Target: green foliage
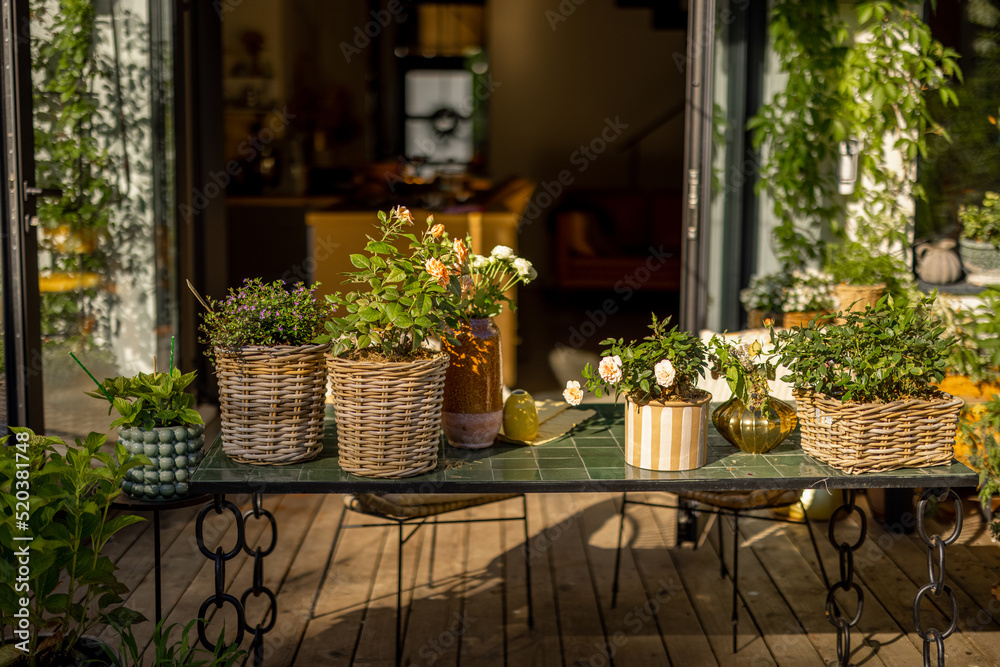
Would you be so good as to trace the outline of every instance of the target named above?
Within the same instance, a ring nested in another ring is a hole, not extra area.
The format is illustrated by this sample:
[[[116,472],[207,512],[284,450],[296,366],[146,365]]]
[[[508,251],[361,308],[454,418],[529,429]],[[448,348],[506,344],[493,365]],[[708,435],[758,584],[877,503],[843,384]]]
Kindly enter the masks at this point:
[[[994,435],[1000,431],[1000,396],[994,395],[979,418],[973,422],[960,421],[960,426],[970,440],[979,446],[973,448],[972,464],[980,473],[979,497],[984,508],[991,507],[992,497],[1000,492],[1000,445]],[[991,529],[994,540],[1000,538],[1000,519],[995,514]]]
[[[943,102],[955,104],[958,100],[946,77],[961,77],[956,53],[932,39],[929,28],[904,0],[863,0],[852,5],[857,24],[854,41],[835,0],[776,0],[772,3],[770,35],[788,84],[748,124],[756,148],[765,150],[759,189],[765,189],[772,198],[779,223],[774,232],[775,250],[782,263],[799,267],[822,256],[824,231],[843,236],[847,202],[854,198],[860,205],[856,219],[858,240],[872,247],[904,243],[908,212],[901,203],[910,197],[923,198],[923,188],[916,183],[915,160],[926,153],[928,133],[943,131],[931,116],[927,100],[929,91],[937,91]],[[840,141],[857,139],[858,165],[855,195],[846,198],[837,193],[835,170]],[[907,162],[901,174],[889,161],[890,150],[899,151]]]
[[[1000,194],[992,191],[987,191],[981,205],[963,205],[959,207],[958,217],[963,226],[962,236],[967,239],[985,243],[991,243],[1000,247]]]
[[[671,318],[659,322],[654,313],[649,327],[652,333],[638,342],[626,342],[622,339],[606,339],[600,343],[606,347],[602,354],[603,358],[598,370],[588,364],[583,371],[586,388],[599,397],[606,391],[614,391],[616,403],[619,395],[625,395],[634,402],[641,403],[650,400],[682,399],[691,397],[699,377],[703,376],[707,363],[707,348],[699,338],[689,332],[681,331],[675,326],[667,330]],[[666,362],[670,381],[658,377],[657,366]],[[615,379],[608,371],[608,365],[620,371],[621,379]]]
[[[946,373],[948,349],[955,339],[945,336],[945,325],[931,313],[935,295],[927,297],[916,304],[916,308],[896,305],[889,295],[881,298],[874,307],[868,305],[864,312],[841,313],[845,324],[828,324],[820,328],[804,327],[771,332],[778,360],[791,371],[783,380],[792,382],[797,390],[810,390],[845,401],[880,403],[909,398],[924,399],[936,394],[933,384],[941,381]]]
[[[236,355],[243,348],[250,346],[298,346],[315,342],[323,333],[325,324],[336,310],[330,303],[316,299],[314,294],[319,282],[308,288],[300,282],[289,292],[280,280],[265,284],[258,278],[245,280],[241,287],[229,290],[227,297],[218,301],[208,297],[200,328],[204,335],[201,341],[207,345],[206,355],[213,359],[218,351]]]
[[[171,634],[180,624],[174,623],[164,629],[165,618],[156,625],[152,640],[153,654],[149,663],[144,660],[142,651],[138,646],[130,624],[111,623],[119,635],[119,650],[117,656],[108,646],[104,647],[109,659],[113,661],[120,657],[124,667],[143,667],[147,664],[151,667],[231,667],[245,658],[247,652],[232,644],[224,648],[224,628],[215,644],[217,650],[211,651],[197,647],[198,639],[190,636],[198,620],[193,620],[182,627],[179,643],[172,639]]]
[[[901,258],[891,254],[872,251],[868,245],[854,241],[828,247],[828,259],[825,268],[833,277],[836,282],[857,285],[870,285],[885,284],[887,292],[898,298],[904,296],[912,281],[911,273],[907,265]],[[850,304],[839,304],[844,307]]]
[[[766,381],[775,379],[775,367],[772,361],[773,354],[764,354],[762,346],[758,341],[734,345],[719,336],[713,336],[710,342],[711,358],[713,365],[713,374],[724,376],[733,395],[751,410],[767,413],[769,409],[769,387]]]
[[[460,262],[455,244],[449,243],[444,235],[437,235],[431,218],[420,237],[402,230],[413,224],[412,215],[402,206],[385,213],[378,212],[380,238],[369,237],[364,254],[353,254],[350,258],[357,271],[347,273],[348,282],[366,287],[357,291],[328,295],[328,299],[342,309],[343,315],[332,319],[326,324],[336,357],[374,352],[388,359],[407,359],[419,354],[423,344],[430,336],[455,337],[449,333],[466,317],[463,311]],[[396,245],[402,241],[408,242],[408,252],[401,251]]]
[[[951,372],[969,377],[972,382],[979,383],[996,381],[1000,364],[1000,290],[993,288],[983,291],[979,296],[982,302],[970,308],[960,307],[955,308],[937,307],[934,312],[945,323],[948,333],[955,341],[948,351],[947,366]]]
[[[194,396],[184,391],[196,377],[195,371],[184,375],[175,367],[169,372],[140,373],[132,377],[106,378],[100,386],[103,391],[86,392],[88,396],[110,401],[109,414],[115,409],[121,417],[112,422],[111,427],[122,426],[149,429],[159,426],[203,424],[203,420],[197,411],[193,409]]]
[[[30,596],[28,611],[31,628],[30,665],[64,664],[58,656],[66,656],[82,635],[99,623],[124,623],[141,616],[121,605],[127,589],[116,577],[114,563],[101,552],[110,538],[124,528],[143,520],[140,516],[122,514],[109,518],[110,505],[119,494],[121,482],[130,469],[150,462],[143,456],[131,456],[122,444],[116,443],[113,455],[100,450],[107,437],[93,432],[75,445],[65,445],[65,454],[58,453],[63,441],[57,438],[37,436],[27,429],[14,427],[10,430],[21,436],[16,442],[0,442],[0,621],[5,626],[17,626],[13,613],[20,611],[19,598]],[[17,580],[15,550],[28,545],[30,566],[26,589]],[[62,640],[55,643],[52,655],[36,652],[37,632],[53,628]],[[16,492],[28,491],[28,500],[17,500]],[[27,521],[28,530],[15,529],[19,521]],[[32,541],[14,541],[14,536],[32,536]]]

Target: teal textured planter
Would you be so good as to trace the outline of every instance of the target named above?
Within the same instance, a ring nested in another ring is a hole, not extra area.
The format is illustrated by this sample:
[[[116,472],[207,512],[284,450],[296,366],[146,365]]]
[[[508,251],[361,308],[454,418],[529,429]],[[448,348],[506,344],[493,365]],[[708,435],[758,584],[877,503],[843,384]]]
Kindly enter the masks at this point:
[[[156,427],[150,430],[136,428],[118,427],[119,440],[129,453],[135,455],[142,454],[149,458],[150,464],[131,469],[122,483],[122,490],[132,498],[150,501],[167,500],[185,496],[188,492],[188,482],[204,455],[204,424],[190,426]]]
[[[994,244],[968,240],[963,238],[959,240],[962,261],[969,272],[993,272],[1000,271],[1000,250]]]

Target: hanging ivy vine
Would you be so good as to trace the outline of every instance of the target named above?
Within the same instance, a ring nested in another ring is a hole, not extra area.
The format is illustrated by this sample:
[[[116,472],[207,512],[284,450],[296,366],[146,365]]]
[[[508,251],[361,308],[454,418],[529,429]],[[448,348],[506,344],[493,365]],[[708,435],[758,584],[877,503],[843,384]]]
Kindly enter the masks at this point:
[[[843,239],[850,201],[859,204],[851,214],[852,236],[871,249],[898,247],[905,242],[910,213],[907,198],[924,198],[923,188],[916,182],[916,157],[926,154],[928,135],[946,133],[930,114],[927,96],[934,91],[945,105],[958,103],[949,81],[961,78],[957,53],[932,38],[929,28],[904,0],[867,0],[853,4],[855,27],[850,30],[836,0],[774,0],[771,13],[770,34],[781,71],[788,76],[787,84],[749,123],[755,147],[763,152],[761,179],[757,186],[771,196],[778,221],[773,238],[776,255],[785,266],[797,267],[824,258],[824,241]],[[839,143],[848,139],[857,140],[859,157],[854,194],[838,195],[836,172]],[[893,153],[902,156],[902,165],[893,164]]]

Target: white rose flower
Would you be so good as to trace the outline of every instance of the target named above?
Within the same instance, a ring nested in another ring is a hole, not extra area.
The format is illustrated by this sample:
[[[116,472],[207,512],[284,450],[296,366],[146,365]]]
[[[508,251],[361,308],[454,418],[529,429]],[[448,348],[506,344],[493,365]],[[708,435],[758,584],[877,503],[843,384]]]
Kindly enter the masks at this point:
[[[676,372],[671,362],[667,359],[663,359],[654,366],[654,372],[657,384],[664,388],[670,388],[673,384],[676,378]]]
[[[579,382],[571,380],[567,382],[563,395],[564,399],[572,406],[578,406],[582,401],[583,393]]]
[[[623,375],[622,370],[622,361],[619,355],[603,357],[599,364],[598,372],[602,379],[611,384],[614,384],[622,380]]]
[[[513,267],[521,278],[527,281],[532,280],[532,273],[536,273],[533,268],[531,262],[523,258],[518,258],[513,261]]]
[[[471,268],[476,269],[480,269],[485,267],[490,262],[490,258],[477,254],[471,255],[470,262]]]
[[[509,247],[501,245],[497,245],[492,249],[491,254],[492,257],[505,260],[511,259],[515,257],[513,250]]]

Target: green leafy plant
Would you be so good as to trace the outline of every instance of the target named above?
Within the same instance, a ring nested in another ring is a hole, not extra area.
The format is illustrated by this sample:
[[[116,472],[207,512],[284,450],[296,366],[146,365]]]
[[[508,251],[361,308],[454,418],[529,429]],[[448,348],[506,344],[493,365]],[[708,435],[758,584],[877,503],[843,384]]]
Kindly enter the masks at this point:
[[[1000,308],[1000,290],[993,288],[983,291],[979,296],[982,302],[970,307],[951,306],[936,304],[935,315],[943,321],[955,343],[948,348],[947,367],[951,373],[968,376],[973,383],[995,382],[1000,374]]]
[[[203,420],[197,411],[193,409],[195,397],[184,391],[196,377],[195,371],[184,375],[175,367],[169,372],[140,373],[131,377],[106,378],[99,386],[99,392],[86,392],[88,396],[108,400],[111,404],[108,411],[116,410],[120,417],[112,422],[111,426],[139,427],[147,430],[161,426],[202,424]]]
[[[873,251],[865,244],[853,241],[827,247],[828,257],[825,269],[831,274],[835,282],[856,285],[873,285],[884,284],[887,291],[896,298],[905,297],[913,282],[910,270],[905,262],[899,257],[893,254]],[[844,307],[849,304],[840,304]]]
[[[26,609],[29,633],[27,665],[71,664],[73,649],[82,636],[97,624],[114,622],[125,625],[143,617],[122,605],[122,596],[128,589],[116,578],[114,562],[100,552],[117,532],[144,519],[136,515],[122,514],[110,517],[110,505],[120,493],[121,482],[130,469],[150,463],[144,456],[132,456],[117,442],[112,455],[100,450],[107,437],[93,432],[73,446],[53,437],[37,436],[28,429],[14,427],[15,443],[0,442],[0,620],[4,626],[19,628],[18,614],[22,613],[21,598],[28,598]],[[18,559],[26,546],[30,568],[26,578],[18,572]],[[39,643],[36,631],[52,629],[52,636]],[[15,541],[15,537],[31,536],[31,541]],[[10,643],[3,649],[18,652]]]
[[[752,411],[761,411],[766,414],[770,406],[768,380],[774,380],[776,373],[772,359],[774,354],[765,354],[759,340],[750,343],[742,342],[734,344],[719,336],[713,336],[709,343],[713,376],[717,375],[725,377],[728,385],[734,396]]]
[[[391,360],[412,358],[423,353],[423,345],[432,335],[455,340],[451,333],[465,317],[463,310],[462,268],[467,262],[468,248],[462,240],[450,241],[430,217],[420,235],[403,231],[413,225],[412,214],[404,207],[396,207],[388,213],[378,212],[379,238],[369,236],[364,253],[352,254],[349,259],[358,270],[346,274],[347,282],[367,288],[345,293],[338,292],[327,297],[343,314],[328,321],[326,325],[334,356],[358,357],[376,355]],[[405,251],[398,247],[407,244]]]
[[[316,298],[314,293],[319,284],[308,287],[298,282],[290,292],[280,280],[265,284],[259,278],[245,279],[243,286],[230,290],[224,299],[215,300],[210,297],[201,301],[205,308],[200,329],[203,334],[202,342],[207,344],[206,355],[213,359],[219,351],[235,355],[243,348],[253,346],[297,346],[311,343],[324,334],[324,325],[336,311],[332,304]]]
[[[751,278],[749,286],[740,292],[740,300],[746,310],[760,310],[766,313],[781,313],[784,299],[784,292],[789,286],[790,271],[782,271],[770,274],[756,275]]]
[[[1000,193],[987,190],[981,205],[963,205],[959,207],[958,217],[963,226],[962,236],[966,239],[984,243],[990,243],[1000,247]]]
[[[621,394],[638,403],[653,400],[689,399],[701,395],[702,391],[695,387],[699,377],[704,375],[707,364],[707,347],[698,337],[675,326],[668,329],[670,318],[660,321],[652,314],[651,333],[640,341],[626,342],[622,339],[609,338],[600,343],[606,346],[597,370],[588,363],[583,372],[586,388],[601,397],[603,391],[614,392],[615,402]]]
[[[783,263],[799,268],[821,257],[827,232],[843,237],[849,200],[856,200],[859,206],[853,216],[855,238],[871,247],[905,244],[909,212],[903,201],[924,197],[924,190],[916,180],[916,158],[926,154],[928,135],[945,132],[930,113],[928,98],[935,90],[943,103],[957,104],[956,94],[948,85],[950,77],[962,79],[955,52],[933,39],[930,29],[905,0],[863,0],[852,5],[853,34],[837,0],[776,0],[771,5],[770,36],[783,73],[788,74],[787,83],[748,123],[755,147],[764,151],[759,186],[771,196],[779,223],[774,232],[775,252]],[[840,196],[835,168],[841,142],[853,140],[858,159],[854,193]],[[903,170],[893,163],[893,151],[903,156]]]
[[[193,640],[189,637],[199,619],[192,620],[182,627],[179,641],[172,639],[171,634],[181,624],[175,623],[164,628],[165,618],[157,624],[152,637],[153,654],[149,663],[143,659],[144,651],[140,649],[133,633],[131,624],[123,625],[116,622],[111,623],[119,636],[119,648],[118,655],[108,646],[103,647],[110,660],[114,661],[120,658],[131,667],[143,667],[147,664],[151,667],[232,667],[245,658],[247,653],[234,644],[225,646],[224,637],[225,628],[220,632],[215,651],[210,651],[197,647],[197,636]]]
[[[813,269],[792,271],[783,295],[782,312],[791,312],[829,311],[834,309],[837,303],[834,291],[834,279],[830,274]]]
[[[932,316],[933,294],[916,303],[916,307],[896,306],[891,296],[886,295],[863,312],[842,313],[844,324],[830,324],[817,328],[805,327],[771,332],[778,360],[791,371],[783,380],[792,382],[796,390],[809,390],[845,401],[868,403],[883,403],[907,398],[926,399],[938,394],[933,384],[942,381],[946,371],[948,349],[954,339],[945,335],[945,327],[939,318]]]
[[[990,508],[993,496],[1000,493],[1000,444],[997,440],[997,435],[1000,431],[1000,395],[994,395],[981,411],[977,412],[978,418],[970,421],[964,419],[959,423],[964,435],[972,444],[972,465],[980,474],[979,497],[984,508]],[[991,525],[991,531],[994,539],[1000,539],[1000,518],[994,513],[994,520]]]

